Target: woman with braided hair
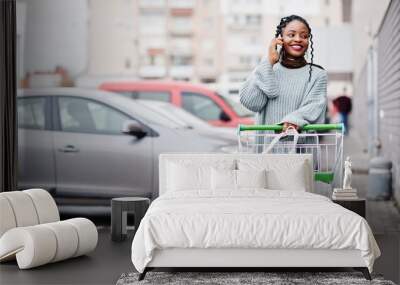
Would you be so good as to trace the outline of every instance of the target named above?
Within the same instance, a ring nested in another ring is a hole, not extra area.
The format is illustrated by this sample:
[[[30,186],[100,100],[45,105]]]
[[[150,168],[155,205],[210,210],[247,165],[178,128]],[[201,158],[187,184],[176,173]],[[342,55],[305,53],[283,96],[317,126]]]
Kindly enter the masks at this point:
[[[269,46],[268,55],[264,57],[247,79],[240,90],[240,101],[246,108],[257,113],[256,124],[283,124],[284,131],[290,126],[297,129],[305,124],[316,123],[323,123],[325,118],[327,85],[327,73],[322,67],[313,63],[313,45],[311,29],[306,20],[296,14],[282,18],[277,28],[276,33]],[[307,63],[305,55],[309,47],[311,51],[311,63]],[[281,46],[281,51],[277,50],[277,45]]]

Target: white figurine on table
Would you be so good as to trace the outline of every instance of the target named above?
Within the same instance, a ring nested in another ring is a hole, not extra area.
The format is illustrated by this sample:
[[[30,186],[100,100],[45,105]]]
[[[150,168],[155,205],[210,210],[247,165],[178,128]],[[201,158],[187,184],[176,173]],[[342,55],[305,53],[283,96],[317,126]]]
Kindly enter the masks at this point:
[[[347,157],[345,162],[344,163],[344,175],[343,186],[343,190],[347,190],[352,189],[351,185],[352,177],[352,169],[351,171],[352,164],[350,158],[351,157]]]
[[[352,163],[349,156],[348,158],[347,156],[345,163],[344,161],[344,171],[343,188],[334,188],[333,194],[332,195],[332,199],[337,200],[354,200],[358,199],[357,193],[357,189],[353,188],[352,188],[351,184],[352,180],[352,169],[351,171]]]

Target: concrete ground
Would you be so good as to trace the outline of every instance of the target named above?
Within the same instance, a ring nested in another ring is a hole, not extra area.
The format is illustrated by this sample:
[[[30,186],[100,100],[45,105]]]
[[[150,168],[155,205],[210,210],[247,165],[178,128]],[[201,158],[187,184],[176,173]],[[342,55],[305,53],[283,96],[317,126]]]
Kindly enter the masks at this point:
[[[390,279],[396,283],[400,283],[400,212],[398,207],[393,200],[387,201],[371,201],[367,200],[366,207],[366,215],[367,220],[370,225],[372,230],[381,250],[381,257],[377,259],[374,270],[384,275],[386,279]],[[345,156],[349,155],[353,163],[353,187],[358,189],[358,193],[361,198],[365,198],[368,185],[368,166],[369,158],[366,150],[362,149],[359,137],[356,131],[352,130],[349,135],[345,138],[344,144]]]
[[[110,241],[109,220],[105,218],[101,219],[97,218],[95,222],[99,227],[99,241],[97,249],[89,255],[28,270],[19,270],[15,262],[10,262],[0,265],[0,285],[13,284],[115,284],[122,273],[135,271],[130,259],[130,250],[132,235],[125,242],[117,243]],[[400,284],[400,214],[392,201],[367,201],[367,218],[383,255],[375,263],[374,272],[382,274],[388,279]],[[360,147],[356,133],[351,133],[345,140],[345,153],[351,156],[353,163],[354,176],[352,185],[359,190],[359,197],[365,197],[368,179],[368,157]]]

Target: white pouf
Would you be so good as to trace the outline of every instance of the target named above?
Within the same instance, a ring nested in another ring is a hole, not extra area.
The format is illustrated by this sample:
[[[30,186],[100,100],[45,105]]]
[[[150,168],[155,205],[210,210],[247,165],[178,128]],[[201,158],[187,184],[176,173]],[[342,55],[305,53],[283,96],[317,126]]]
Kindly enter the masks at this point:
[[[0,195],[0,237],[6,232],[11,229],[17,227],[16,222],[12,207],[11,206],[10,202],[4,197]]]
[[[49,228],[55,236],[58,246],[55,255],[51,261],[51,262],[55,262],[69,258],[75,255],[76,251],[77,253],[79,238],[78,233],[75,229],[70,226],[72,224],[63,222],[58,222],[45,224],[42,226]]]
[[[18,265],[20,269],[26,269],[42,265],[51,262],[57,249],[57,241],[52,231],[42,225],[38,225],[34,226],[14,228],[6,232],[0,239],[0,258],[6,257],[7,260],[13,259],[14,255],[16,257]]]
[[[20,269],[26,269],[86,254],[95,249],[98,241],[98,233],[95,224],[86,218],[75,218],[63,221],[59,221],[59,213],[54,200],[48,192],[42,189],[30,189],[23,191],[17,191],[0,193],[0,262],[9,260],[16,259]]]
[[[98,234],[97,229],[93,222],[87,219],[83,218],[75,218],[63,221],[70,224],[75,228],[77,232],[79,237],[79,241],[77,249],[73,257],[79,256],[87,253],[95,249],[98,241]]]
[[[82,218],[76,218],[63,221],[26,227],[17,227],[6,232],[0,239],[0,258],[10,260],[15,254],[20,269],[26,269],[39,266],[45,264],[83,255],[95,249],[98,239],[97,230],[95,226],[90,220]]]
[[[60,218],[57,206],[54,200],[50,194],[46,191],[42,189],[29,189],[22,192],[28,194],[34,203],[39,222],[39,224],[49,223],[61,220]]]
[[[20,191],[14,191],[10,192],[4,192],[0,194],[7,199],[11,206],[13,212],[17,227],[31,226],[39,223],[37,214],[32,200],[29,195]]]

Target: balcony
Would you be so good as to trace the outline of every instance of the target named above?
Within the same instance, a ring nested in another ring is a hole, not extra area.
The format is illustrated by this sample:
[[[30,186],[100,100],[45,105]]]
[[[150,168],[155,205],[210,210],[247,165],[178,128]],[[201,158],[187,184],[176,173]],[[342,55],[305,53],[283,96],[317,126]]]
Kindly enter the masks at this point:
[[[166,38],[162,37],[154,37],[144,38],[144,37],[140,39],[139,44],[139,49],[140,53],[145,54],[143,53],[148,53],[149,50],[165,50],[166,46],[167,46],[166,42]]]
[[[184,9],[193,10],[195,7],[196,1],[194,0],[169,0],[169,7],[172,9]]]
[[[256,25],[250,25],[239,23],[230,23],[227,25],[229,29],[230,30],[233,32],[248,31],[260,31],[261,27],[262,26]]]
[[[188,17],[193,15],[193,9],[183,8],[172,8],[170,11],[171,16],[173,17],[177,17],[188,16]]]
[[[193,28],[191,25],[187,25],[185,26],[172,26],[169,31],[170,35],[175,36],[192,36],[193,34]]]
[[[253,65],[251,62],[242,62],[232,61],[228,63],[227,66],[228,71],[246,72],[249,72],[249,74],[254,67],[254,63]]]
[[[193,18],[190,16],[175,16],[177,17],[172,17],[170,20],[170,24],[169,31],[171,35],[184,36],[189,36],[193,34],[194,26],[193,22]]]
[[[140,67],[139,72],[139,76],[143,78],[164,78],[166,75],[166,68],[165,66],[147,65],[148,66],[144,66]]]
[[[166,0],[140,0],[139,3],[139,7],[140,9],[149,10],[158,9],[164,9],[166,6]]]
[[[170,71],[170,76],[173,78],[192,78],[194,74],[194,67],[191,65],[183,65],[181,66],[171,66]]]
[[[171,43],[168,49],[171,55],[182,56],[191,56],[193,53],[194,48],[193,45],[192,41],[171,41]]]
[[[208,66],[202,65],[204,66],[200,66],[197,71],[199,77],[206,78],[214,78],[218,77],[218,72],[217,67],[213,66]]]
[[[245,15],[241,14],[237,14],[235,15],[231,15],[228,19],[228,28],[232,30],[245,31],[259,31],[262,27],[263,19],[262,14],[251,14]]]

